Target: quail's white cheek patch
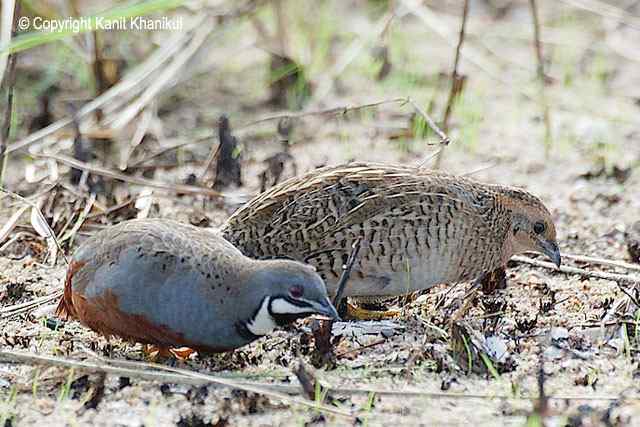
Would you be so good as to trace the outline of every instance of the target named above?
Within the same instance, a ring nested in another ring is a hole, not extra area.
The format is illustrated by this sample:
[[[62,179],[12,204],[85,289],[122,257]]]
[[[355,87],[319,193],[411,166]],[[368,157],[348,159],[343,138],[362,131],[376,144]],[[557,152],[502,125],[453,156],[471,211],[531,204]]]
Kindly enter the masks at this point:
[[[269,306],[270,298],[266,297],[268,298],[264,298],[260,308],[254,318],[247,322],[247,329],[253,334],[257,336],[261,336],[266,335],[273,331],[277,326],[277,325],[273,317],[269,312]]]

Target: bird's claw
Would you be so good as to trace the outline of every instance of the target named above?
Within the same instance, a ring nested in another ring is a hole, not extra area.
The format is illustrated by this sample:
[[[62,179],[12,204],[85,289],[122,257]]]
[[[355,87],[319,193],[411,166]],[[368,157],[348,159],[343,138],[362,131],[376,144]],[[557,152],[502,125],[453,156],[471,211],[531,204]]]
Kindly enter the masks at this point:
[[[363,320],[378,320],[391,319],[399,317],[401,313],[401,311],[397,309],[391,309],[382,311],[374,310],[370,310],[359,307],[350,303],[347,303],[346,317],[350,319]]]
[[[174,358],[180,361],[185,361],[196,351],[192,349],[187,347],[172,348],[150,344],[148,344],[143,346],[143,351],[147,359],[151,361],[155,362],[162,359],[170,358]]]

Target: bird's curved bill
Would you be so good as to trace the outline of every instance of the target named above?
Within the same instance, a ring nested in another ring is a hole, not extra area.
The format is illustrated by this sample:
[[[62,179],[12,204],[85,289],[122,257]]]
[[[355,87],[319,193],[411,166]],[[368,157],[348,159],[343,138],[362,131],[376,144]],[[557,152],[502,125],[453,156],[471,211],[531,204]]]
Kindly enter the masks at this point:
[[[330,320],[341,321],[341,319],[337,312],[337,311],[331,302],[327,297],[325,300],[319,303],[314,301],[313,307],[317,314]]]
[[[559,268],[561,264],[561,257],[558,245],[554,242],[551,241],[541,240],[540,243],[543,253],[549,257],[555,265]]]

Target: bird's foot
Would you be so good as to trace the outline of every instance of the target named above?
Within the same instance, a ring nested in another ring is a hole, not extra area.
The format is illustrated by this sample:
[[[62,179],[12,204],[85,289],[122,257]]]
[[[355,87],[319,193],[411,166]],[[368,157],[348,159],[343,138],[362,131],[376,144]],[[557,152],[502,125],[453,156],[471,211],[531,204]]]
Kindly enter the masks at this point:
[[[195,353],[195,350],[187,347],[173,348],[151,344],[146,344],[143,348],[143,352],[148,360],[155,362],[162,359],[174,358],[180,361],[186,361],[191,354]]]
[[[345,317],[349,319],[362,320],[378,320],[391,319],[399,317],[402,311],[397,309],[379,310],[372,310],[366,309],[350,303],[347,303],[346,315]]]

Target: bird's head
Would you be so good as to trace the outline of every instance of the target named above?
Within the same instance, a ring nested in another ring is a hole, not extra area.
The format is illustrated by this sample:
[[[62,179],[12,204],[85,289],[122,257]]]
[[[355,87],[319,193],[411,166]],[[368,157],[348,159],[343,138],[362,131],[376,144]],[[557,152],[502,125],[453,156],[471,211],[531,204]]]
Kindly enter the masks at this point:
[[[556,239],[556,230],[550,213],[540,199],[523,190],[510,188],[502,191],[504,204],[509,210],[511,217],[509,234],[507,238],[508,256],[528,251],[533,251],[542,253],[549,257],[558,268],[561,263],[561,257]]]
[[[266,261],[256,261],[255,268],[250,275],[246,291],[251,295],[251,299],[256,308],[252,316],[247,320],[246,327],[252,333],[258,336],[265,335],[278,326],[284,325],[313,314],[319,314],[335,320],[340,320],[337,312],[330,301],[327,294],[325,284],[313,267],[295,261],[285,260],[268,260]]]

